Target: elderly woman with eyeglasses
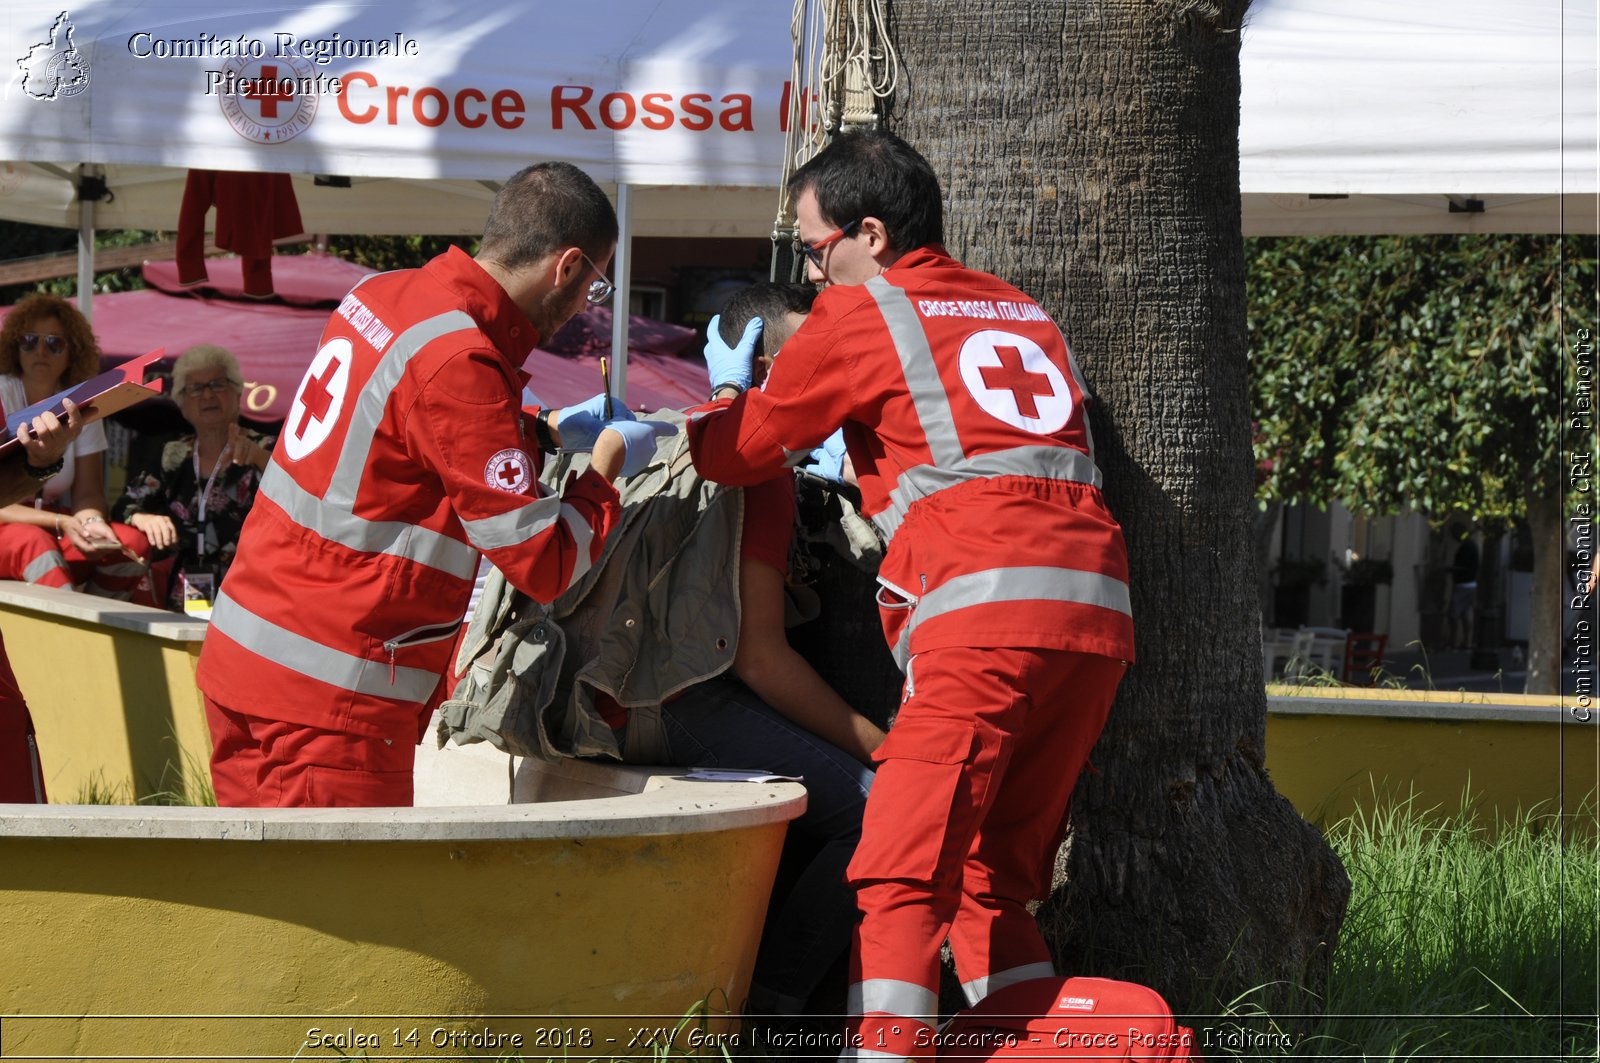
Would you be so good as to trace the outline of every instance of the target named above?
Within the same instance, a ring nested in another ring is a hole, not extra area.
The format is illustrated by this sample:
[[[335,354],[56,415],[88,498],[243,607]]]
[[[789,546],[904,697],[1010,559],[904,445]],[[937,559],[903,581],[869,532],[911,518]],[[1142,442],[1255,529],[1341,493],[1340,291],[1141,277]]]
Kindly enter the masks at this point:
[[[0,507],[0,579],[16,579],[47,586],[77,588],[107,597],[154,605],[155,599],[146,564],[150,546],[144,535],[132,527],[107,522],[103,458],[107,443],[102,423],[86,425],[63,456],[61,470],[41,484],[32,502]],[[0,327],[0,403],[8,412],[30,406],[99,373],[100,351],[89,322],[66,299],[35,293],[15,304]]]
[[[234,556],[240,532],[269,459],[273,439],[239,425],[243,378],[235,356],[218,345],[197,345],[183,352],[174,364],[173,396],[194,431],[165,445],[157,468],[131,475],[115,514],[146,535],[158,555],[172,558],[165,604],[177,610],[205,611]]]

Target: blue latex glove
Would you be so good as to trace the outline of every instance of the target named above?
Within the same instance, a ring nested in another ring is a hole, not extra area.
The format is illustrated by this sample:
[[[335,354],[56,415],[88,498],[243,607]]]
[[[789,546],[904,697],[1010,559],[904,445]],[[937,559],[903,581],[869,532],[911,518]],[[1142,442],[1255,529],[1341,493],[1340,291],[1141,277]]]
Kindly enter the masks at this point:
[[[605,426],[606,430],[613,431],[622,437],[624,445],[624,457],[619,476],[624,477],[633,476],[647,467],[655,456],[658,438],[677,434],[679,428],[675,424],[646,420],[632,420],[624,421],[619,419]]]
[[[807,461],[799,467],[804,471],[836,483],[843,483],[843,466],[846,450],[842,429],[840,427],[818,447],[809,452]]]
[[[555,418],[556,428],[559,434],[561,451],[590,452],[601,430],[608,426],[605,416],[606,395],[602,393],[580,404],[561,408]],[[633,422],[636,416],[620,401],[612,398],[613,422]]]
[[[707,363],[709,381],[713,389],[724,384],[734,384],[742,390],[750,386],[754,355],[759,346],[763,323],[759,317],[753,318],[748,322],[737,345],[730,349],[723,340],[720,331],[720,315],[716,315],[708,325],[708,340],[704,352]]]

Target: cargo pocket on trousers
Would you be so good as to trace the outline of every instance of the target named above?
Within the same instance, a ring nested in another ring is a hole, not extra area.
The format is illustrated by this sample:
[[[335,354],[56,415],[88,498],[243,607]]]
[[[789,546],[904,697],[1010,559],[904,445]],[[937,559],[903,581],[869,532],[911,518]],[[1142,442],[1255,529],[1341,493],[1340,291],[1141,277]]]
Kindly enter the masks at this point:
[[[874,756],[878,766],[865,812],[862,836],[847,871],[847,881],[900,880],[931,882],[945,850],[951,846],[952,827],[960,832],[968,816],[956,814],[955,805],[974,743],[974,725],[969,722],[945,720],[909,720],[901,718]],[[946,858],[964,860],[964,852]]]

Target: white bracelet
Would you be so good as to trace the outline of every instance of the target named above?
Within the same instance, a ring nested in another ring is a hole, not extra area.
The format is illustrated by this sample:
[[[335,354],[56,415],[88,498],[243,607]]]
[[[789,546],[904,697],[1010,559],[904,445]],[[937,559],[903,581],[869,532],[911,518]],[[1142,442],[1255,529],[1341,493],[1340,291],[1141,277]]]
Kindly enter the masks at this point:
[[[80,525],[86,525],[94,523],[106,523],[105,518],[98,515],[92,515],[80,520]]]

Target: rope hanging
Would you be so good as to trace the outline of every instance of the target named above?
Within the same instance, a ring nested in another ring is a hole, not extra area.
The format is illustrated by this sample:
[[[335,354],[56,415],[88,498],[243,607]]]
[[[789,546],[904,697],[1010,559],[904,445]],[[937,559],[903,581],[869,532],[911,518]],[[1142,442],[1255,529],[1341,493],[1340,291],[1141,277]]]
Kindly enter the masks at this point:
[[[786,274],[792,282],[803,278],[803,259],[799,254],[793,206],[786,188],[794,171],[840,132],[878,126],[880,102],[893,94],[899,82],[899,59],[887,35],[886,0],[795,0],[791,21],[792,57],[779,206],[772,235],[774,246],[770,279]],[[787,257],[788,269],[781,267]]]

